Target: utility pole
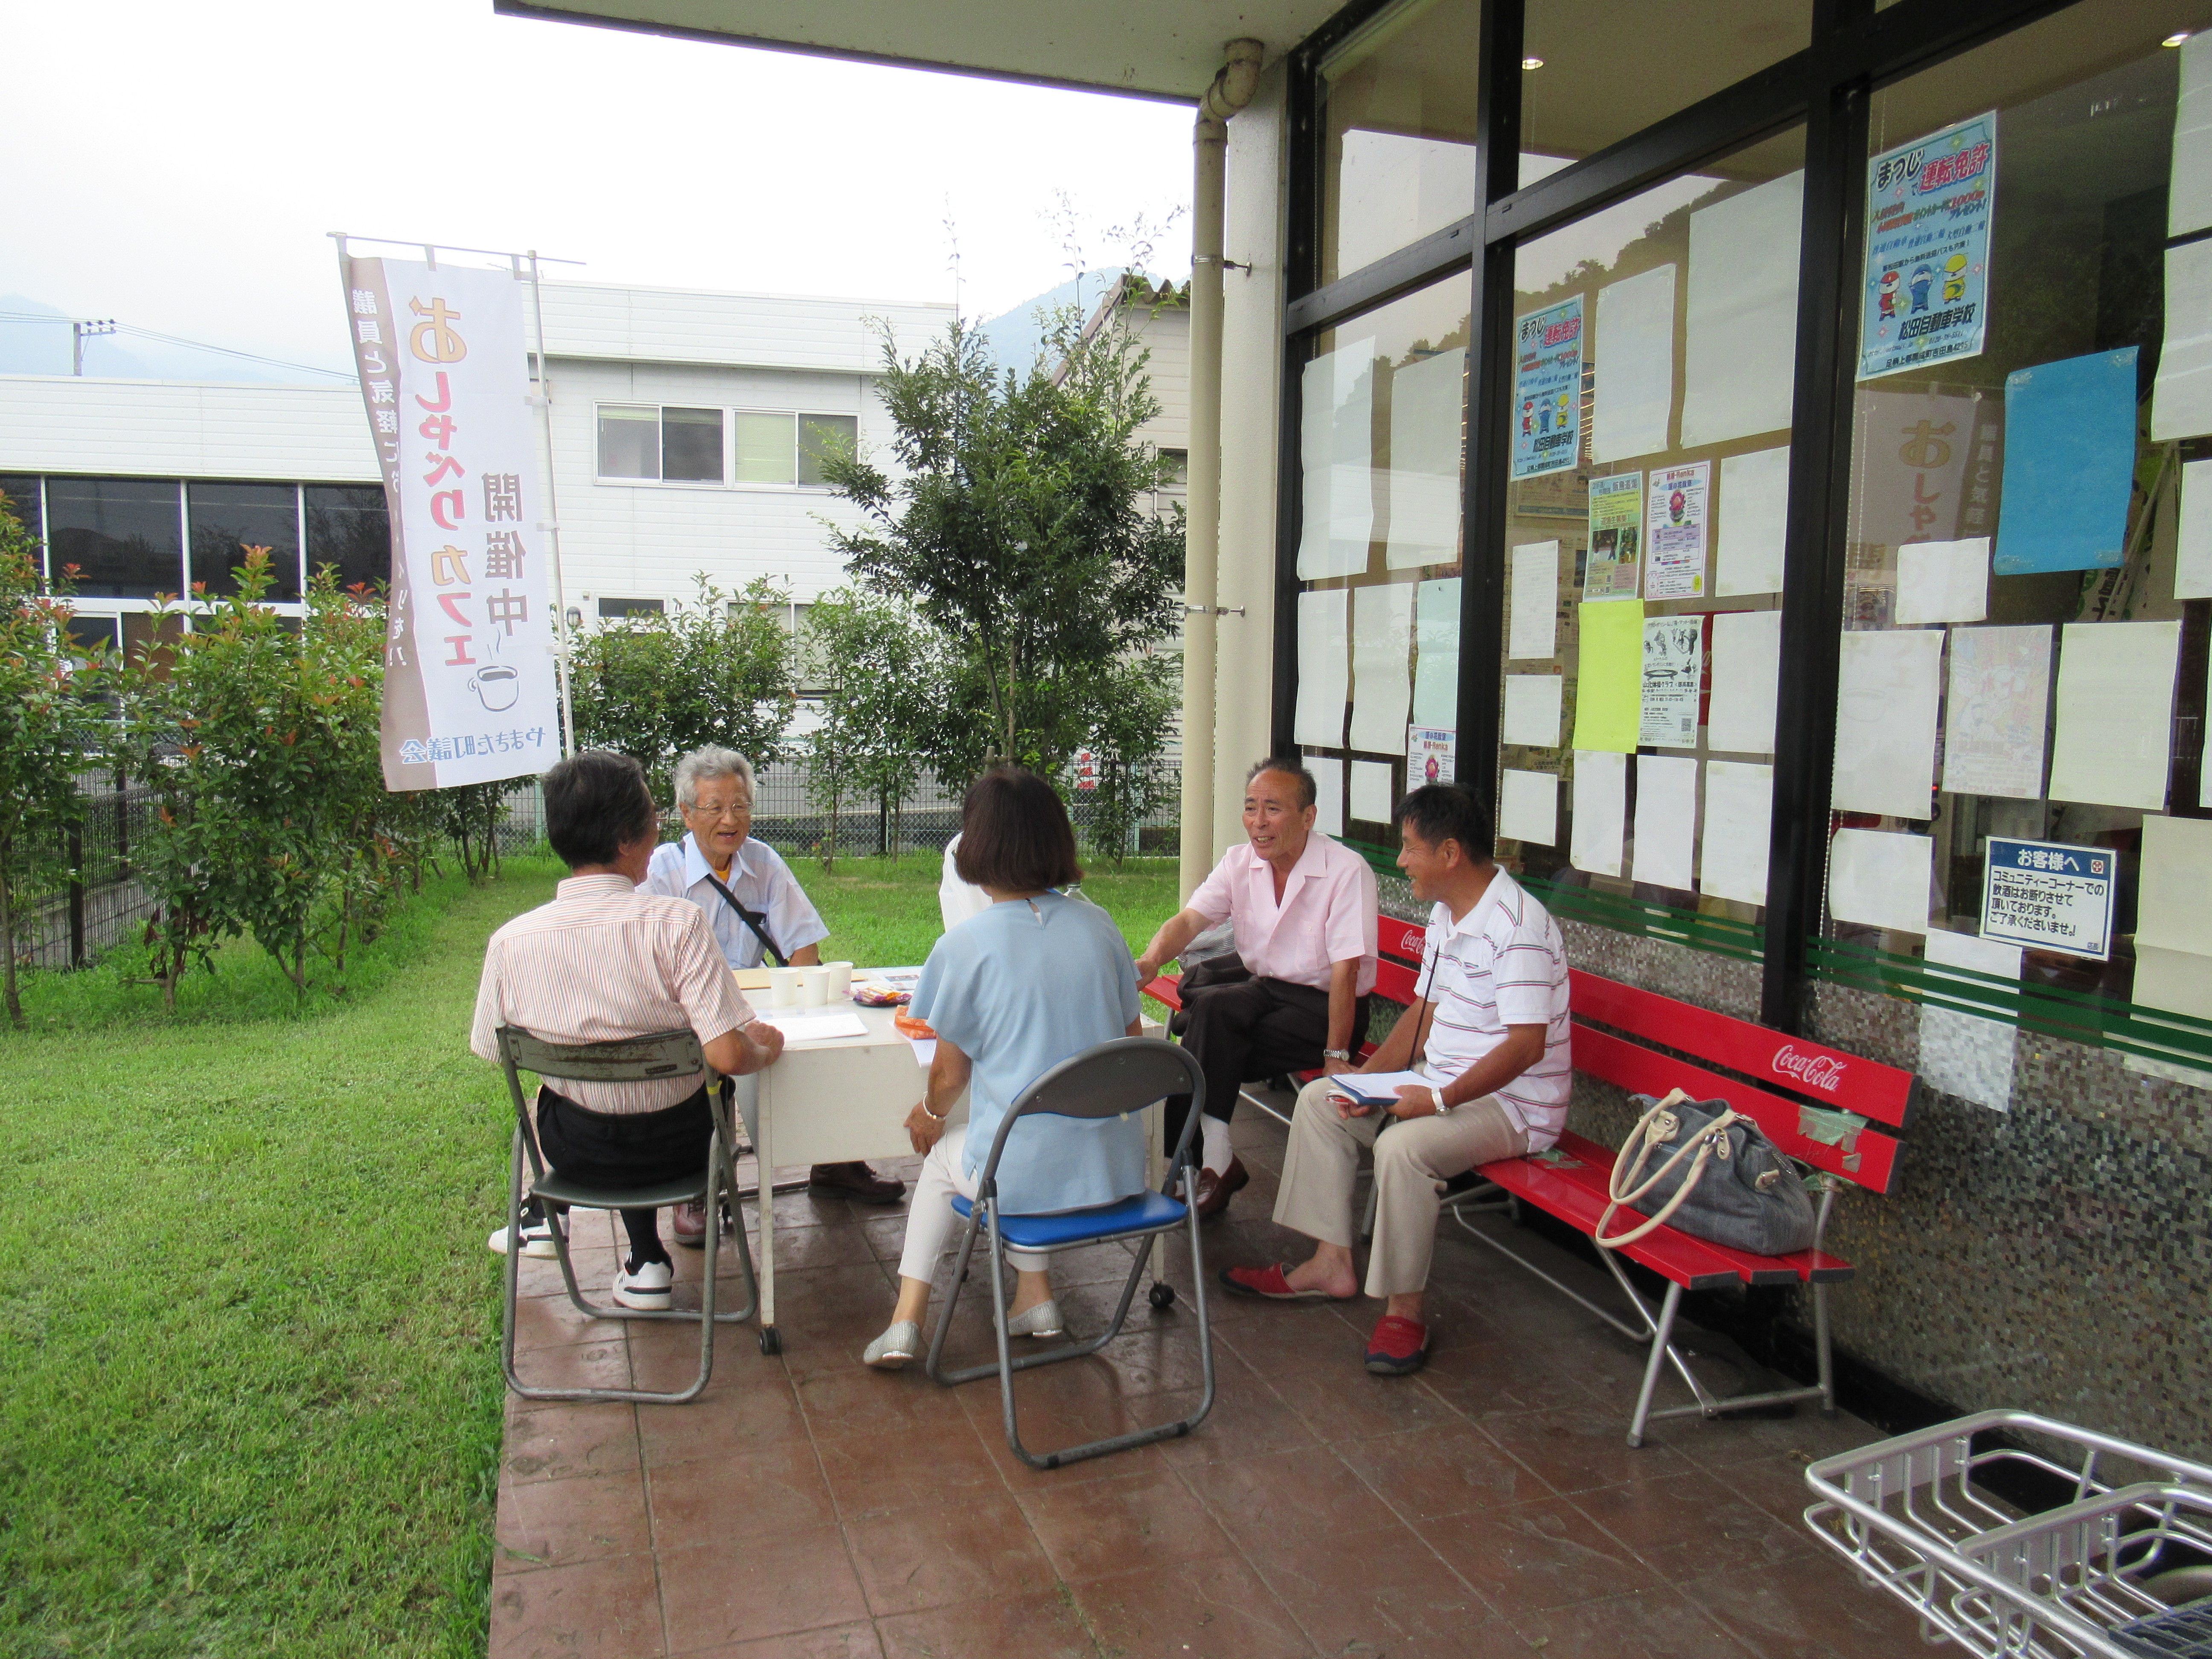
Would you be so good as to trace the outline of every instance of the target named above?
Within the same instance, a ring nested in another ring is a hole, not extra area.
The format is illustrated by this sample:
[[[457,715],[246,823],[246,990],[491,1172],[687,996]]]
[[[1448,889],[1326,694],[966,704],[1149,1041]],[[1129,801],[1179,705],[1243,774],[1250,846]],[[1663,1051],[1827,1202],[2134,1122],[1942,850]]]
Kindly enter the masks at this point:
[[[85,340],[88,338],[112,335],[117,328],[115,319],[72,320],[72,376],[82,377]]]

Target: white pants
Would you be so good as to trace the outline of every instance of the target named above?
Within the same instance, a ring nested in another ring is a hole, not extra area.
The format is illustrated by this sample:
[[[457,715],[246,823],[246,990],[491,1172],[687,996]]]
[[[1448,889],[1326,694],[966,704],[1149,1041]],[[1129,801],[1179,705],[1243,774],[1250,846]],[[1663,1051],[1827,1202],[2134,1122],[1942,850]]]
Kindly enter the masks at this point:
[[[955,1194],[975,1200],[979,1183],[963,1167],[966,1124],[949,1127],[926,1157],[909,1197],[906,1231],[899,1271],[902,1277],[927,1282],[933,1279],[937,1263],[950,1246],[958,1218],[951,1206]],[[1007,1260],[1018,1273],[1043,1271],[1048,1262],[1048,1255],[1008,1248]]]

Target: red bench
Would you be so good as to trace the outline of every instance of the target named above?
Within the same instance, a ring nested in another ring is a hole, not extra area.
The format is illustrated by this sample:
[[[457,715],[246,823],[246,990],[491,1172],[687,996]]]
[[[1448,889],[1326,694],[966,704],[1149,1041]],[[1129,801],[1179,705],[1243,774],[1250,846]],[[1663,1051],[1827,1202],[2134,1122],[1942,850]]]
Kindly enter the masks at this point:
[[[1446,1204],[1471,1235],[1547,1282],[1650,1352],[1628,1434],[1631,1446],[1641,1445],[1650,1420],[1819,1399],[1825,1413],[1835,1410],[1826,1287],[1854,1277],[1852,1266],[1821,1248],[1836,1194],[1849,1185],[1886,1194],[1893,1181],[1900,1143],[1876,1126],[1901,1127],[1912,1086],[1912,1073],[1583,971],[1570,970],[1575,1070],[1632,1092],[1658,1097],[1678,1086],[1697,1099],[1721,1098],[1757,1123],[1782,1152],[1810,1167],[1820,1228],[1812,1249],[1781,1257],[1754,1256],[1664,1225],[1619,1251],[1599,1252],[1640,1321],[1634,1326],[1566,1285],[1468,1220],[1469,1212],[1527,1203],[1593,1238],[1607,1203],[1614,1152],[1570,1131],[1550,1151],[1479,1167],[1485,1185],[1451,1195]],[[1711,1396],[1670,1341],[1683,1291],[1793,1283],[1812,1288],[1818,1383],[1728,1399]],[[1381,920],[1376,995],[1405,1006],[1413,1001],[1425,930],[1387,915]],[[1656,1273],[1668,1286],[1656,1316],[1614,1258],[1618,1253]],[[1694,1403],[1653,1410],[1658,1377],[1669,1364],[1691,1389]],[[1159,975],[1143,989],[1173,1009],[1182,1006],[1176,976]],[[1288,1119],[1249,1091],[1243,1097],[1279,1121]]]

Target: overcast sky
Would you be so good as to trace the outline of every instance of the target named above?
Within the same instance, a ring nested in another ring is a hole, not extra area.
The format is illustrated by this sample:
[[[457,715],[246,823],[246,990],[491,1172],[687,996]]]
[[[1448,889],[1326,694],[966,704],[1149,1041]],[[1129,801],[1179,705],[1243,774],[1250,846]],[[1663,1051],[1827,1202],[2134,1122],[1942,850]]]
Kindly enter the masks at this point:
[[[488,0],[198,0],[22,8],[8,22],[9,89],[0,104],[0,153],[10,157],[7,235],[0,238],[0,289],[86,315],[334,368],[349,363],[330,230],[568,256],[586,263],[550,273],[648,285],[912,300],[953,299],[948,216],[958,235],[963,313],[988,318],[1066,279],[1075,258],[1091,267],[1124,263],[1129,251],[1115,228],[1163,222],[1189,198],[1191,112],[1168,106],[492,15]],[[1157,245],[1149,267],[1181,278],[1189,270],[1187,213]],[[1057,218],[1063,191],[1079,218],[1074,253]]]

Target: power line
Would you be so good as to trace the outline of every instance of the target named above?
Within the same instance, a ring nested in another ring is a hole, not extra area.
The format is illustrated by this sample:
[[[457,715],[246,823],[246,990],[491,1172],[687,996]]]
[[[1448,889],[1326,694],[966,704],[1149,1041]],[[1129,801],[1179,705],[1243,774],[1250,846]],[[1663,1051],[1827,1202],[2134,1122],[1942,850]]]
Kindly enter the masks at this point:
[[[349,380],[356,377],[351,371],[341,371],[269,357],[234,349],[175,337],[130,324],[115,324],[116,331],[177,346],[240,358],[262,364]],[[0,313],[0,321],[41,323],[56,325],[72,325],[76,319],[33,313]]]

